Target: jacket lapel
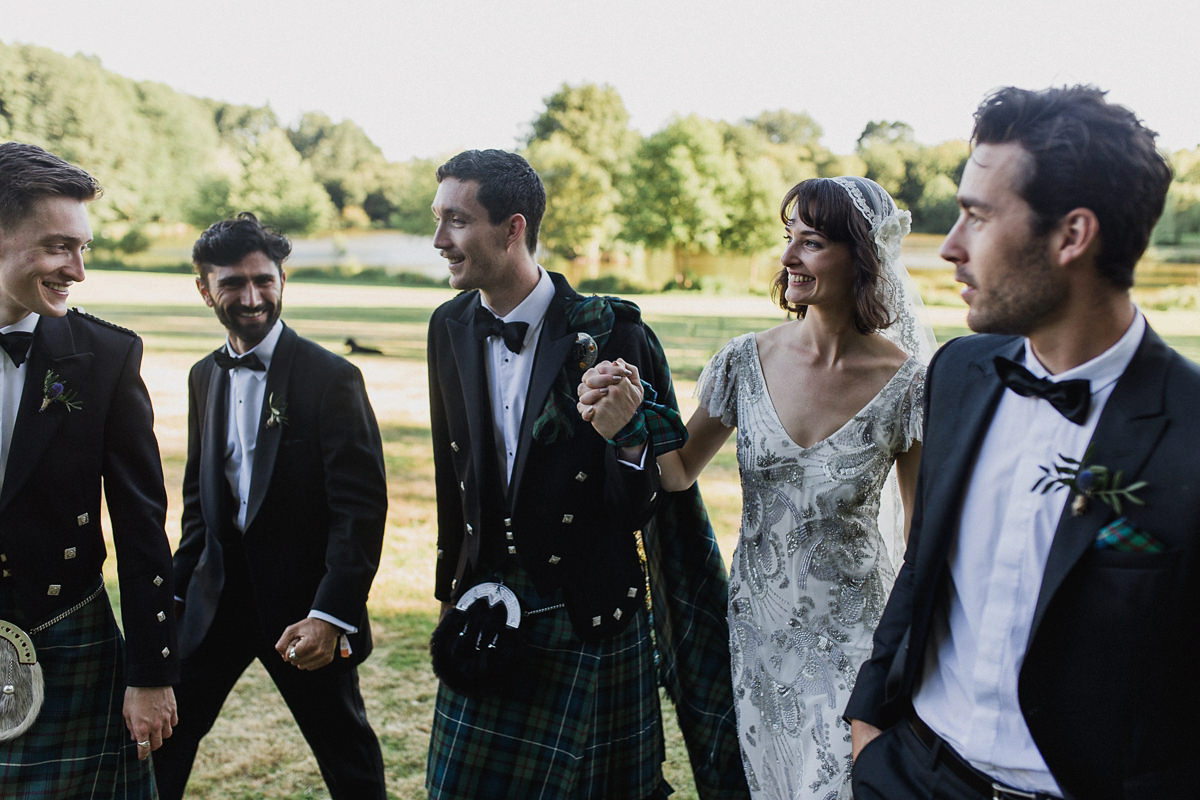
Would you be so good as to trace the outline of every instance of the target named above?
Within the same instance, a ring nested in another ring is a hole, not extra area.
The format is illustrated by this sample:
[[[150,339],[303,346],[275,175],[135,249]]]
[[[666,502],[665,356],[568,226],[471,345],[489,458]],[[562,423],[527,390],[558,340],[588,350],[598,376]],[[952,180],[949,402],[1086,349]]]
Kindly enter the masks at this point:
[[[1127,484],[1136,480],[1165,431],[1167,422],[1164,413],[1165,378],[1170,350],[1152,330],[1148,328],[1137,351],[1107,401],[1089,445],[1090,461],[1124,471]],[[1070,510],[1071,498],[1069,492],[1048,556],[1029,638],[1032,642],[1047,606],[1069,572],[1087,550],[1100,528],[1112,518],[1114,511],[1102,502],[1092,502],[1083,515],[1073,516]]]
[[[931,429],[941,432],[935,444],[932,440],[925,443],[922,462],[939,464],[937,475],[924,474],[924,482],[928,487],[928,498],[924,504],[925,516],[921,524],[922,536],[933,534],[936,538],[932,547],[925,547],[924,552],[935,556],[933,563],[925,562],[925,568],[939,568],[944,565],[949,545],[957,533],[959,516],[974,463],[988,429],[988,423],[1004,390],[996,374],[992,360],[996,354],[1015,358],[1023,344],[1018,341],[984,353],[972,360],[958,388],[959,395],[954,406],[957,413],[950,421],[934,420]],[[937,448],[934,458],[930,452],[933,447]]]
[[[271,479],[284,426],[280,424],[268,426],[272,397],[277,408],[287,402],[287,390],[297,345],[297,334],[285,325],[275,348],[267,374],[262,406],[260,410],[248,502],[245,529],[249,530],[262,504]]]
[[[199,480],[202,515],[211,531],[220,531],[228,521],[227,503],[222,501],[230,492],[224,471],[225,451],[228,435],[228,407],[229,389],[227,372],[219,368],[210,356],[207,360],[208,377],[206,383],[206,393]]]
[[[0,494],[0,512],[4,509],[29,477],[34,467],[54,441],[54,436],[69,413],[86,413],[88,402],[87,381],[94,358],[92,353],[77,353],[68,319],[43,316],[38,322],[26,367],[26,376],[15,422],[6,468],[3,490]],[[71,412],[60,402],[51,403],[44,411],[40,410],[43,401],[45,377],[49,371],[55,372],[67,389],[76,392],[83,408]]]
[[[550,273],[556,288],[556,294],[547,310],[538,344],[522,418],[522,423],[509,494],[510,503],[514,505],[520,488],[521,480],[532,442],[532,429],[560,372],[564,368],[569,351],[575,339],[575,335],[567,330],[565,302],[575,292],[554,273]]]
[[[486,478],[485,459],[497,460],[495,452],[488,452],[487,443],[493,441],[491,434],[490,399],[486,390],[486,367],[483,361],[483,346],[472,330],[472,322],[479,300],[466,303],[461,317],[448,319],[446,323],[447,334],[454,354],[454,364],[462,391],[463,407],[468,424],[472,451],[472,468],[477,486],[482,486]]]

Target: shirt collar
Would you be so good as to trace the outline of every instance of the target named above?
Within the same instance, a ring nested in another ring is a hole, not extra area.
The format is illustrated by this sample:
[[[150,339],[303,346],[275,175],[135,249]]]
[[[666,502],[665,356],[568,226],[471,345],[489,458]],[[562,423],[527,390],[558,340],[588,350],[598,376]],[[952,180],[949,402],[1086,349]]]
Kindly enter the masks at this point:
[[[1049,379],[1054,382],[1075,379],[1085,379],[1091,383],[1091,389],[1093,394],[1118,380],[1128,366],[1143,338],[1146,328],[1146,321],[1139,309],[1135,307],[1135,316],[1127,330],[1115,344],[1101,354],[1086,362],[1056,375],[1050,375],[1034,354],[1029,340],[1025,339],[1025,364],[1035,376]]]
[[[34,312],[30,312],[27,316],[18,321],[0,329],[0,333],[25,332],[33,333],[40,318],[40,315]]]
[[[233,349],[228,339],[225,346],[227,352],[233,356],[243,356],[252,353],[256,354],[265,367],[269,369],[273,354],[284,327],[282,320],[277,319],[271,330],[259,343],[242,354],[237,354]],[[265,377],[266,369],[260,374]]]
[[[539,281],[521,303],[506,315],[500,318],[505,322],[526,322],[532,330],[539,324],[545,315],[555,295],[555,290],[548,273],[539,266]],[[481,295],[481,304],[488,307],[483,301]]]

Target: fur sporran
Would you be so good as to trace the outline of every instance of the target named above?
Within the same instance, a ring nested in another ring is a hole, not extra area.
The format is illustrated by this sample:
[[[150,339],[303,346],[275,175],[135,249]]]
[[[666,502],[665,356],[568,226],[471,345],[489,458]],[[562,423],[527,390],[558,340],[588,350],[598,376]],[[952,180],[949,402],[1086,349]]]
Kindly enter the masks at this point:
[[[518,629],[521,617],[519,601],[508,587],[494,583],[484,583],[469,589],[439,623],[431,637],[430,648],[434,672],[447,687],[463,695],[478,697],[503,693],[519,673],[524,648]]]
[[[41,665],[37,663],[35,650],[29,636],[17,626],[0,619],[0,741],[10,741],[24,734],[32,725],[40,712],[44,698],[44,682]]]

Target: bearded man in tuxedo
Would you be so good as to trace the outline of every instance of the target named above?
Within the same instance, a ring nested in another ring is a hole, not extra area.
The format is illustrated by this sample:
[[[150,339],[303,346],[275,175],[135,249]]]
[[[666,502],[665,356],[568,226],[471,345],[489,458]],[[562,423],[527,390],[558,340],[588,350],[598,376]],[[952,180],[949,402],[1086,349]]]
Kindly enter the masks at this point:
[[[280,320],[290,241],[245,212],[210,226],[192,248],[197,290],[227,331],[226,344],[194,365],[189,377],[189,440],[183,491],[182,537],[174,558],[183,676],[177,691],[185,722],[155,765],[160,792],[168,800],[181,797],[201,738],[210,730],[230,689],[256,657],[271,676],[312,750],[333,799],[385,798],[381,750],[366,716],[356,669],[372,648],[366,603],[380,557],[386,516],[387,494],[380,433],[358,368],[298,334]]]

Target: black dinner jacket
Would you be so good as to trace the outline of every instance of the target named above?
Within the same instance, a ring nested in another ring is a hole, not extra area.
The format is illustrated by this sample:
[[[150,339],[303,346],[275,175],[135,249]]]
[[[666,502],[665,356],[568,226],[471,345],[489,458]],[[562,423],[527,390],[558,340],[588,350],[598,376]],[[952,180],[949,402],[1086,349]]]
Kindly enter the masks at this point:
[[[101,486],[102,482],[116,551],[126,649],[126,685],[165,686],[178,681],[171,583],[170,547],[164,529],[166,498],[150,399],[140,375],[142,341],[132,332],[73,310],[62,317],[41,316],[34,333],[0,501],[0,617],[27,628],[46,621],[85,598],[100,582],[106,549],[101,523]],[[75,392],[79,408],[70,411],[64,403],[51,402],[42,410],[46,373],[54,372],[69,392]]]
[[[501,487],[487,384],[484,344],[472,332],[472,318],[480,302],[478,290],[466,291],[439,307],[431,317],[428,341],[429,386],[438,511],[438,547],[435,594],[442,601],[452,600],[473,583],[514,560],[529,574],[541,594],[561,590],[577,635],[590,639],[612,636],[626,626],[644,599],[645,583],[637,557],[634,533],[652,516],[657,500],[658,481],[653,452],[648,449],[643,471],[619,463],[616,450],[574,412],[574,390],[583,371],[566,365],[577,334],[568,329],[566,305],[580,297],[560,274],[550,273],[556,293],[547,311],[534,362],[511,484],[506,495]],[[618,314],[611,336],[598,353],[598,360],[623,358],[639,367],[646,380],[663,393],[669,389],[670,375],[653,375],[649,341],[639,318]],[[547,445],[532,438],[533,425],[551,391],[568,393],[572,432]],[[463,577],[455,582],[462,558]]]
[[[372,649],[366,602],[379,562],[386,519],[387,495],[380,432],[358,368],[284,326],[267,374],[244,534],[232,525],[232,496],[224,472],[228,378],[210,354],[194,365],[189,376],[189,440],[183,490],[182,536],[173,561],[178,595],[185,598],[179,642],[184,658],[202,641],[213,619],[226,579],[224,541],[239,534],[264,642],[272,646],[285,627],[306,617],[314,608],[359,628],[350,638],[352,657],[334,664],[357,665]],[[269,426],[271,396],[287,420]]]
[[[1065,490],[1063,510],[1048,556],[1018,686],[1020,707],[1038,748],[1060,786],[1071,798],[1191,798],[1200,786],[1200,681],[1200,644],[1195,617],[1200,607],[1200,371],[1149,330],[1107,402],[1091,441],[1091,462],[1124,472],[1124,485],[1144,479],[1143,505],[1123,504],[1124,517],[1166,546],[1162,553],[1126,552],[1093,547],[1098,530],[1119,516],[1107,505],[1094,499],[1082,515],[1074,516]],[[991,363],[995,354],[1019,359],[1023,345],[1019,338],[979,335],[950,342],[935,357],[927,375],[925,437],[912,532],[905,561],[876,634],[874,654],[862,669],[845,715],[885,727],[905,719],[929,647],[931,620],[946,596],[949,557],[972,465],[1003,390]]]

